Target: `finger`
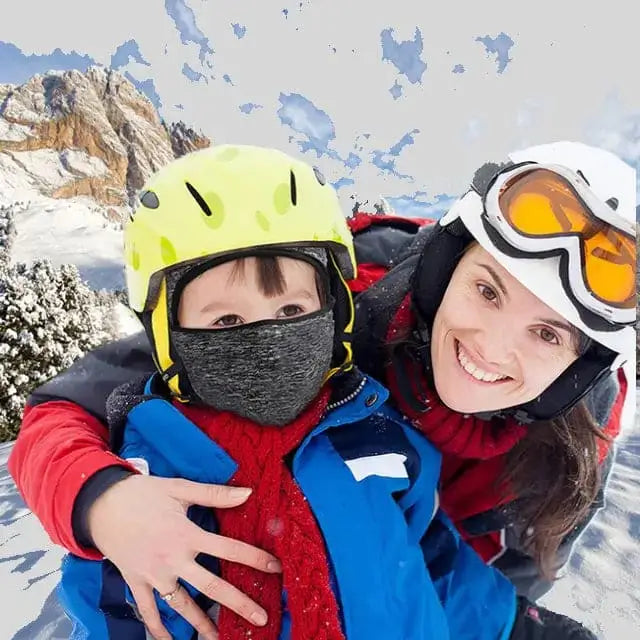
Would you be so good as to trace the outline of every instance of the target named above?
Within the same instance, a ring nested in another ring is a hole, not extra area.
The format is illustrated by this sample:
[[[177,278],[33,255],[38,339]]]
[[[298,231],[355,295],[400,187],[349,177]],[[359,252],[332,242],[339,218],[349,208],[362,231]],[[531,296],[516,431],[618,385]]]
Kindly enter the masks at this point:
[[[188,570],[182,577],[212,600],[232,610],[252,624],[258,626],[264,626],[267,621],[267,615],[264,609],[232,585],[205,570],[194,562],[190,566]]]
[[[136,607],[141,618],[148,630],[155,640],[171,640],[172,636],[164,626],[161,620],[151,586],[147,585],[134,585],[129,583],[130,588],[136,602]]]
[[[199,632],[199,637],[202,636],[207,640],[219,640],[219,636],[215,624],[206,614],[194,601],[184,587],[180,586],[171,599],[167,603]]]
[[[172,479],[167,481],[170,486],[170,494],[177,499],[190,505],[195,504],[202,506],[208,506],[218,508],[232,508],[243,504],[248,498],[252,491],[251,488],[233,487],[222,485],[198,483],[182,479]]]
[[[194,525],[193,530],[193,538],[189,541],[197,550],[206,554],[251,567],[267,573],[278,573],[282,571],[281,563],[275,556],[263,550],[243,542],[208,532]]]

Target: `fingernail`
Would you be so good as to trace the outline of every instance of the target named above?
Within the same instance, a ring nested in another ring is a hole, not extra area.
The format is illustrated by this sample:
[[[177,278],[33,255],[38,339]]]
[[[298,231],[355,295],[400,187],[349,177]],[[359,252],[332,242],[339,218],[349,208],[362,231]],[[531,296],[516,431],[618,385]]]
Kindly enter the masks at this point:
[[[282,566],[280,562],[276,560],[274,561],[269,561],[267,565],[267,569],[271,572],[276,573],[280,573],[282,570]]]
[[[232,487],[230,490],[230,494],[232,498],[245,498],[249,496],[252,492],[251,488],[236,487]]]
[[[264,626],[267,622],[267,617],[266,613],[262,612],[256,612],[251,615],[251,619],[256,625],[260,626]]]

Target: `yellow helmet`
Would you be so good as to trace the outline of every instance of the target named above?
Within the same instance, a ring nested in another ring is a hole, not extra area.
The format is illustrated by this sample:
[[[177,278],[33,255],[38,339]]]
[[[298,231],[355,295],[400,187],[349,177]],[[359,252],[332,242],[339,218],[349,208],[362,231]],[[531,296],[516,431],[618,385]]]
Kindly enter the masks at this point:
[[[173,391],[179,394],[177,375],[171,376],[174,361],[170,352],[164,271],[175,266],[234,253],[248,248],[288,246],[313,246],[325,248],[330,255],[330,263],[341,284],[338,297],[347,300],[347,317],[336,329],[346,350],[345,364],[351,361],[351,350],[348,337],[353,323],[353,303],[345,281],[355,277],[356,265],[353,241],[335,191],[318,170],[277,150],[245,145],[222,145],[190,153],[163,167],[147,183],[140,195],[140,205],[125,226],[124,233],[126,282],[130,306],[141,316],[154,347],[156,362]]]

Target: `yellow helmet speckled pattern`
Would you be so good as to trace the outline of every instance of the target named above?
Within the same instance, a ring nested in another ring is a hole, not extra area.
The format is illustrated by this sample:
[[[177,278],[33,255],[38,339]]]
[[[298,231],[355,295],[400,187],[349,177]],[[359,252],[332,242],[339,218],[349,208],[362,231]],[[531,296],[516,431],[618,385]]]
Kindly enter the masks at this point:
[[[352,330],[354,315],[353,302],[346,281],[355,277],[356,265],[353,241],[335,191],[318,170],[277,150],[243,145],[224,145],[193,152],[165,166],[152,177],[140,194],[140,205],[124,228],[126,282],[130,307],[139,313],[153,347],[155,362],[169,388],[179,399],[185,399],[179,366],[170,338],[165,271],[178,265],[238,252],[246,249],[285,246],[314,246],[326,248],[330,255],[330,268],[338,274],[339,285],[334,293],[340,303],[335,309],[337,340],[343,348],[341,359],[328,375],[351,366],[352,353],[349,336]]]
[[[181,263],[249,248],[286,244],[323,246],[330,250],[344,278],[353,279],[356,269],[352,238],[334,190],[316,169],[277,150],[250,146],[223,145],[194,152],[172,162],[154,175],[141,193],[141,204],[125,227],[125,267],[130,306],[139,313],[153,306],[158,284],[164,270]]]

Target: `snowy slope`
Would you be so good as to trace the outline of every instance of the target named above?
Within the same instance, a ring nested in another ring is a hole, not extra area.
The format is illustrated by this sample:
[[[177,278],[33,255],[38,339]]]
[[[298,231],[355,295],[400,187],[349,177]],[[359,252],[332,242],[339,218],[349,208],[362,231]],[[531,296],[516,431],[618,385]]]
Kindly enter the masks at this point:
[[[81,276],[95,290],[103,289],[124,289],[124,276],[122,258],[122,233],[117,222],[108,220],[105,216],[105,210],[88,197],[78,197],[66,200],[53,199],[26,191],[22,199],[20,190],[12,193],[11,198],[0,196],[0,204],[8,204],[20,199],[30,203],[27,209],[14,216],[17,235],[12,251],[12,261],[29,263],[36,259],[48,258],[54,265],[75,264],[78,268]]]
[[[625,640],[639,637],[640,623],[640,420],[625,432],[618,449],[617,458],[609,485],[607,505],[580,539],[566,575],[543,600],[544,605],[578,619],[597,633],[600,639]],[[59,576],[58,569],[63,553],[61,549],[51,544],[35,518],[24,506],[6,469],[6,460],[12,444],[0,445],[0,582],[4,596],[0,600],[0,639],[5,640],[44,640],[68,638],[70,626],[61,611],[54,592]]]

